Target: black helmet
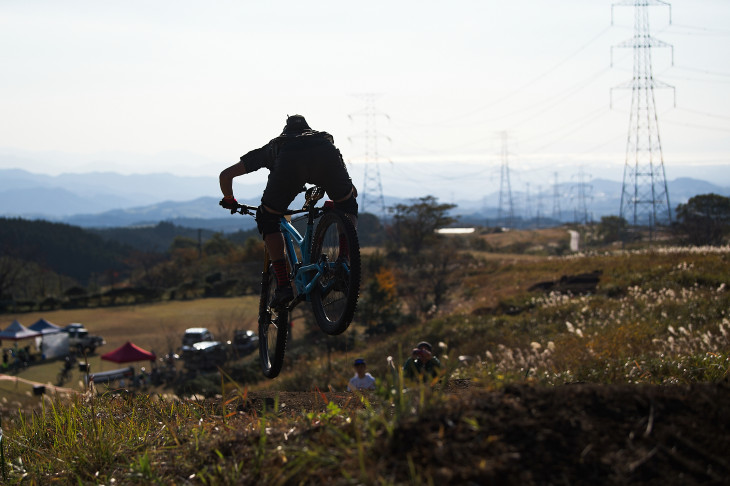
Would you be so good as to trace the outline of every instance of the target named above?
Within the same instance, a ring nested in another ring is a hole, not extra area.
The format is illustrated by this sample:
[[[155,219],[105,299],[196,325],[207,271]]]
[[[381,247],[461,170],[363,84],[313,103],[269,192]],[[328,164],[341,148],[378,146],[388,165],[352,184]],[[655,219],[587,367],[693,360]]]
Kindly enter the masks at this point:
[[[421,341],[423,342],[418,343],[416,347],[416,348],[420,349],[423,348],[427,349],[430,352],[432,352],[432,348],[431,344],[425,341]]]
[[[286,124],[282,133],[286,135],[293,134],[297,134],[302,132],[306,130],[311,130],[305,119],[302,115],[292,115],[287,117]]]

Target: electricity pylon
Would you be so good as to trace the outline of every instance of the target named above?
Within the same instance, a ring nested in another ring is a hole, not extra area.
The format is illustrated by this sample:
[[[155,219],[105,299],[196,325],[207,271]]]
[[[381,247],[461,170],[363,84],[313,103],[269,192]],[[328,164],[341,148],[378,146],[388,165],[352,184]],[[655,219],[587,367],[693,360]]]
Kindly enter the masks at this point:
[[[652,37],[649,32],[649,22],[648,7],[652,5],[667,5],[670,9],[670,24],[671,22],[671,4],[661,0],[627,0],[612,5],[612,22],[614,6],[630,5],[634,7],[634,36],[616,46],[633,48],[633,80],[615,88],[628,88],[632,90],[632,97],[623,181],[620,214],[631,226],[648,226],[651,232],[656,225],[671,223],[671,213],[661,145],[654,93],[655,88],[674,88],[653,78],[651,47],[672,47]]]
[[[380,159],[378,151],[378,138],[385,137],[376,130],[376,120],[378,115],[390,118],[386,114],[378,112],[375,107],[375,94],[365,94],[360,96],[365,102],[365,109],[348,116],[352,120],[354,116],[364,115],[366,128],[360,135],[364,138],[365,143],[364,160],[364,174],[363,185],[359,193],[359,212],[369,212],[380,211],[380,216],[384,217],[386,212],[379,165]],[[376,206],[374,211],[370,206]]]
[[[585,181],[589,176],[583,172],[582,165],[579,169],[578,178],[578,185],[573,187],[577,191],[576,198],[576,205],[574,211],[574,222],[578,223],[589,224],[589,214],[587,200],[588,198],[587,189],[593,189]]]
[[[558,174],[556,171],[554,174],[554,179],[555,181],[553,187],[553,197],[552,218],[558,222],[560,222],[562,215],[561,216],[560,197],[560,191],[558,181]]]
[[[501,132],[502,143],[501,150],[501,173],[499,201],[497,220],[498,224],[507,228],[512,228],[514,224],[514,210],[510,182],[508,160],[507,137],[507,132]]]

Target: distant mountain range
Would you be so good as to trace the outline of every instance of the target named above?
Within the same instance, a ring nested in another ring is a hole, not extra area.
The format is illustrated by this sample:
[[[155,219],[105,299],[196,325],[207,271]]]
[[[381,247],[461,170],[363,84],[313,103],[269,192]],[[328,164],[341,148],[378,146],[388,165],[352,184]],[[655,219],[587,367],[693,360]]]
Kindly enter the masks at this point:
[[[161,221],[168,221],[180,226],[228,232],[251,228],[255,224],[252,218],[233,217],[218,206],[219,183],[215,177],[188,177],[169,174],[124,175],[109,172],[101,173],[65,174],[54,176],[36,174],[20,169],[0,169],[0,216],[30,219],[42,219],[85,227],[119,227],[155,224]],[[585,207],[591,219],[597,220],[606,215],[615,215],[619,212],[622,183],[603,179],[595,179],[579,188],[574,184],[561,184],[542,193],[529,195],[519,191],[511,191],[515,216],[550,217],[559,209],[561,221],[573,221],[578,208]],[[499,191],[482,194],[471,194],[479,198],[442,201],[458,205],[453,213],[465,221],[483,221],[497,216],[500,198]],[[711,193],[730,196],[730,188],[718,186],[706,181],[688,178],[681,178],[668,182],[671,209],[697,195]],[[260,194],[263,188],[256,185],[236,185],[238,194]],[[409,203],[411,199],[384,196],[386,207],[401,203]],[[239,201],[250,204],[258,204],[259,196]]]

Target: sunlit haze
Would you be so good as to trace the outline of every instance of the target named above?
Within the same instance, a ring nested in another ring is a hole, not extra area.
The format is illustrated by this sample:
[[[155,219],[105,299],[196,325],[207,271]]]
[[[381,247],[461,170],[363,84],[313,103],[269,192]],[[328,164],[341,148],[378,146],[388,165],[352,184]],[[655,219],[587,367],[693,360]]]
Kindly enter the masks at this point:
[[[622,180],[632,90],[615,88],[632,79],[633,49],[615,47],[633,35],[633,6],[615,5],[608,1],[589,0],[437,1],[281,1],[277,2],[176,0],[107,2],[38,0],[0,2],[0,167],[54,175],[66,172],[168,173],[212,176],[280,133],[287,114],[303,113],[313,128],[330,132],[347,160],[356,183],[362,182],[365,163],[380,170],[384,192],[391,195],[425,193],[450,194],[499,188],[501,163],[507,156],[514,188],[582,177]],[[658,3],[650,8],[651,35],[673,47],[663,47],[652,49],[653,77],[675,88],[655,91],[666,178],[695,177],[730,186],[730,3],[726,0],[677,0],[669,7]]]

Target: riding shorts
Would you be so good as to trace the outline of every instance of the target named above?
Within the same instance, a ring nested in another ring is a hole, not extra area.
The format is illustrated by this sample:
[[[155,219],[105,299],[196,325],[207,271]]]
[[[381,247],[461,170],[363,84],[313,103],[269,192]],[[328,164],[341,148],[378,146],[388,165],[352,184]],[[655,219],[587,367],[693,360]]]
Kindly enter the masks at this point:
[[[286,211],[305,183],[314,184],[324,188],[329,198],[335,201],[348,198],[335,205],[346,212],[356,215],[358,208],[354,197],[346,198],[353,190],[352,182],[339,150],[329,141],[308,140],[300,143],[289,143],[280,151],[269,176],[261,201],[263,205],[278,213]],[[262,209],[257,216],[259,231],[264,235],[279,231],[278,222],[280,215]]]

